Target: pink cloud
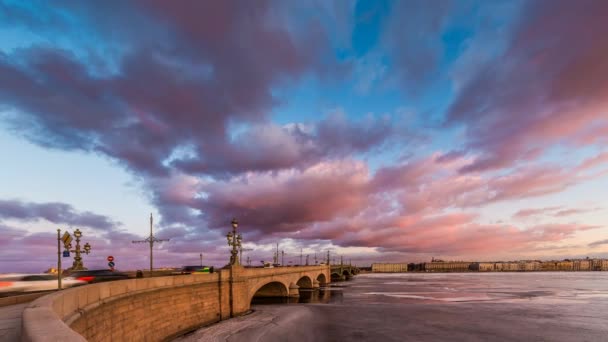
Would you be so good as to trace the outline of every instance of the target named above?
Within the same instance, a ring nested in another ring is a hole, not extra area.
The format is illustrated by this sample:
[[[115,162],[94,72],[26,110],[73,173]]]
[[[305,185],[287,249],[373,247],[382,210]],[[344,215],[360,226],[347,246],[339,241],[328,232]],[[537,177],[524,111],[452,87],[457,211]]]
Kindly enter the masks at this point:
[[[608,31],[608,24],[599,13],[608,11],[607,4],[601,1],[585,1],[575,4],[569,1],[536,1],[530,3],[510,45],[500,60],[490,60],[487,65],[477,68],[478,72],[461,89],[458,97],[449,110],[448,123],[465,123],[468,137],[467,145],[471,149],[482,153],[478,159],[463,169],[464,172],[476,172],[510,166],[528,158],[529,152],[539,149],[543,151],[557,144],[594,144],[602,141],[608,111],[608,69],[603,61],[608,57],[608,45],[597,40],[594,33]],[[538,46],[539,41],[546,43]]]
[[[199,201],[198,208],[207,216],[212,227],[225,225],[226,217],[238,216],[246,221],[251,229],[267,232],[275,231],[292,231],[312,222],[332,220],[335,216],[354,214],[366,205],[365,187],[367,178],[367,168],[361,163],[345,161],[343,162],[321,163],[302,171],[290,171],[280,172],[275,175],[265,174],[260,175],[250,174],[224,182],[216,182],[203,186],[202,191],[207,194],[205,199]]]
[[[518,211],[514,214],[514,218],[526,218],[532,216],[534,216],[547,213],[549,212],[553,212],[560,209],[562,207],[548,207],[544,208],[528,209],[523,209]]]

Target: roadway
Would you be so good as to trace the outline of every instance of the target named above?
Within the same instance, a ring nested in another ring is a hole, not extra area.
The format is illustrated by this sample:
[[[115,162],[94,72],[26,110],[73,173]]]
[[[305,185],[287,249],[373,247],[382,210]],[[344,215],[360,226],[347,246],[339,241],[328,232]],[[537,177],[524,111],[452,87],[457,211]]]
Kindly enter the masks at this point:
[[[42,291],[33,293],[7,296],[0,298],[0,341],[19,341],[21,334],[21,320],[24,309],[28,306],[30,302],[40,297],[55,291]]]

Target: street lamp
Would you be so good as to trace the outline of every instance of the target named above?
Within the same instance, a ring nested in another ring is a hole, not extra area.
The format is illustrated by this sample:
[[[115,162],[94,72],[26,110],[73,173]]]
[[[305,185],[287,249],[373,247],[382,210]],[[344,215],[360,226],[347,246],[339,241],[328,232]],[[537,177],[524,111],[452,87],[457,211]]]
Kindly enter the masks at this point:
[[[242,238],[241,234],[237,234],[236,230],[238,226],[238,222],[235,217],[231,222],[232,227],[232,231],[227,234],[227,239],[228,245],[232,247],[230,261],[230,265],[239,265],[238,255],[238,251],[241,246]]]
[[[70,270],[86,270],[83,265],[81,255],[81,253],[89,254],[91,250],[91,245],[87,242],[84,246],[83,250],[81,250],[80,245],[80,238],[82,237],[82,233],[78,228],[73,233],[76,239],[76,248],[70,252],[75,252],[75,255],[73,265]],[[71,246],[68,247],[71,248]]]

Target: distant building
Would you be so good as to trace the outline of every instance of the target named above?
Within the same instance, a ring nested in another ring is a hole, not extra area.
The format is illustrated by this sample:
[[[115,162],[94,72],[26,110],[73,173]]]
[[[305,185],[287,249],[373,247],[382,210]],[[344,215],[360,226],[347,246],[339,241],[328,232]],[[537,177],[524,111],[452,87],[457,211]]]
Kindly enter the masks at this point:
[[[558,272],[559,271],[572,271],[573,269],[573,262],[569,260],[565,260],[563,261],[558,261],[556,264]]]
[[[588,260],[576,260],[572,261],[573,265],[573,270],[576,271],[588,271],[592,270],[592,261],[587,259]]]
[[[482,272],[488,272],[495,271],[495,263],[491,262],[480,262],[479,265],[479,271]]]
[[[518,267],[519,265],[519,271],[540,271],[541,269],[541,263],[540,261],[532,260],[527,260],[523,261],[520,261]]]
[[[408,268],[408,264],[406,263],[373,263],[372,266],[372,272],[377,273],[396,273],[407,272]]]
[[[496,263],[495,264],[495,271],[509,272],[512,271],[519,271],[520,269],[520,263],[518,262],[498,262]]]
[[[591,258],[571,260],[567,259],[561,261],[557,260],[546,261],[532,260],[484,262],[445,261],[433,258],[431,262],[423,263],[410,263],[408,266],[408,271],[417,272],[466,272],[470,271],[477,272],[523,272],[546,271],[608,271],[608,259],[589,259]],[[389,271],[376,271],[379,272],[391,272]]]
[[[573,271],[574,269],[574,264],[572,261],[568,260],[564,260],[562,261],[548,261],[542,262],[541,266],[541,270],[546,271]]]
[[[471,270],[471,265],[474,264],[470,262],[458,261],[433,261],[429,263],[425,263],[425,270],[428,272],[462,272]]]
[[[607,271],[608,269],[608,260],[604,259],[595,259],[591,260],[591,270],[596,271]]]
[[[553,261],[546,261],[541,263],[541,270],[544,271],[556,271],[557,269],[557,262]]]

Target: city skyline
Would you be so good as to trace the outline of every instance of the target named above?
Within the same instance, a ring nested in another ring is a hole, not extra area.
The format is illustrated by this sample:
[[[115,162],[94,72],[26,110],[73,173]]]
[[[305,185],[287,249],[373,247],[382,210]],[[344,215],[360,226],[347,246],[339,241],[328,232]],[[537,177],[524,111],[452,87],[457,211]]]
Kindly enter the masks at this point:
[[[177,7],[163,1],[86,3],[0,1],[0,248],[0,272],[43,271],[56,263],[56,230],[81,230],[93,249],[82,261],[92,268],[106,268],[106,256],[114,255],[117,269],[146,269],[149,247],[130,243],[148,237],[150,212],[154,215],[154,236],[168,241],[154,246],[155,266],[197,265],[202,252],[205,264],[225,265],[231,256],[226,238],[233,217],[238,218],[246,259],[270,261],[277,241],[294,263],[302,254],[324,260],[327,250],[359,264],[402,261],[419,262],[436,257],[450,260],[608,258],[608,132],[608,44],[596,32],[608,32],[607,1],[474,1],[470,2],[376,1],[296,2],[266,1],[187,2]]]

